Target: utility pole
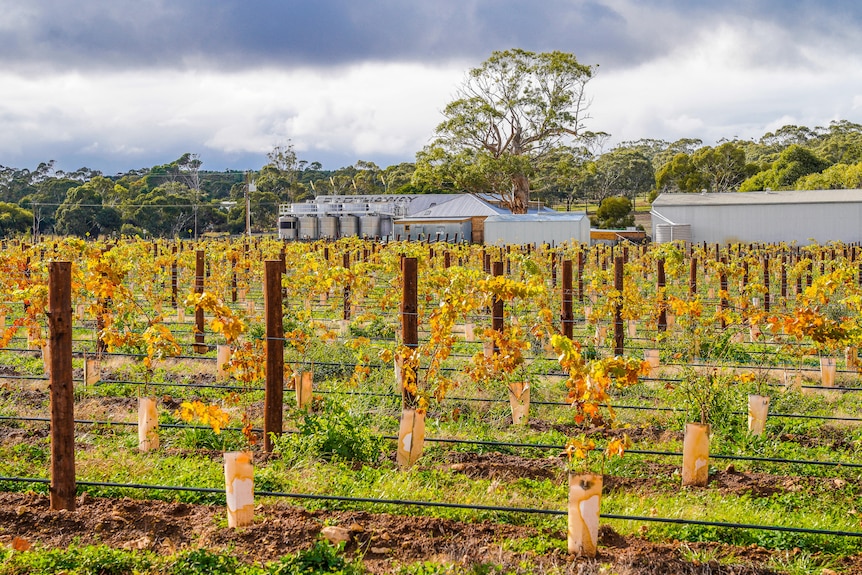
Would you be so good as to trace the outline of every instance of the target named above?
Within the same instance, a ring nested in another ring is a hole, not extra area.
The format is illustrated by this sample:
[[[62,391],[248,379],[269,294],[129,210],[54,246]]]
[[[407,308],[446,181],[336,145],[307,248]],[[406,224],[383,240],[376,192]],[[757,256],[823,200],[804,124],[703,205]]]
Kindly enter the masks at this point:
[[[250,192],[256,191],[256,186],[251,174],[251,172],[246,172],[245,201],[246,229],[246,236],[251,237],[250,198]]]
[[[38,203],[33,203],[33,244],[35,245],[38,241],[39,228],[38,209],[39,211]]]

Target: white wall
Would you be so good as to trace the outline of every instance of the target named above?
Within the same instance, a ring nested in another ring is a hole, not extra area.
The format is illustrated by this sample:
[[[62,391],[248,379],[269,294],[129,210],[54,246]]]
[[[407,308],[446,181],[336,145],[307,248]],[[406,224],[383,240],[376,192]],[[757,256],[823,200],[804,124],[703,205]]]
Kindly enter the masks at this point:
[[[745,243],[760,242],[773,243],[794,241],[801,245],[808,245],[814,241],[821,244],[836,240],[847,243],[862,241],[862,202],[823,203],[731,205],[679,206],[654,206],[653,210],[676,224],[691,224],[692,243]],[[653,214],[652,221],[652,238],[656,238],[656,224],[666,223]]]
[[[590,238],[590,226],[588,218],[577,220],[515,221],[494,221],[490,218],[484,221],[484,244],[489,245],[522,244],[541,244],[546,243],[554,245],[575,241],[589,244]]]

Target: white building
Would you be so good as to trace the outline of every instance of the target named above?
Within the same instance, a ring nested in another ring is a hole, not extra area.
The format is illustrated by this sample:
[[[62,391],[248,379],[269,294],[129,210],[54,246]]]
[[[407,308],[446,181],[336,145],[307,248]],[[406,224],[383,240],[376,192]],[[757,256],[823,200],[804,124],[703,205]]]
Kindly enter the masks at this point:
[[[279,238],[287,240],[333,239],[350,236],[386,239],[501,244],[505,243],[520,244],[562,243],[568,241],[590,242],[589,220],[583,212],[558,212],[545,208],[531,208],[528,214],[514,215],[488,195],[462,194],[380,195],[356,195],[320,196],[306,202],[281,205],[278,223]],[[490,236],[485,226],[491,226]]]
[[[799,245],[837,241],[848,243],[862,241],[862,189],[848,190],[776,191],[733,193],[661,194],[654,200],[651,210],[653,241],[660,243],[677,239],[689,240],[695,243],[764,243],[795,242]]]
[[[590,243],[590,221],[584,212],[567,212],[545,211],[521,215],[507,214],[501,214],[490,216],[484,220],[484,243],[488,245],[523,244],[544,244],[557,245],[567,242]]]

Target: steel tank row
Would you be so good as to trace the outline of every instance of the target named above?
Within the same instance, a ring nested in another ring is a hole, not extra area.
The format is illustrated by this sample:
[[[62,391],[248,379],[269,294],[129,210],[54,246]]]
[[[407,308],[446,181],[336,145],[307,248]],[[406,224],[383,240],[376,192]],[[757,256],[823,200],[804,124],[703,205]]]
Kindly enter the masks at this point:
[[[333,239],[354,236],[372,238],[382,238],[392,234],[393,224],[391,216],[375,214],[307,215],[296,215],[288,214],[278,218],[278,235],[280,239],[289,241],[302,240]]]

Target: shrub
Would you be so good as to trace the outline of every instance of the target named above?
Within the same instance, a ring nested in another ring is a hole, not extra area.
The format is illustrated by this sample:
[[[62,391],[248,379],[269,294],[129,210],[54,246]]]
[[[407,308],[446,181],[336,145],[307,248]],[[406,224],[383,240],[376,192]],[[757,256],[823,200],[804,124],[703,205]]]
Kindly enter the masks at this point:
[[[285,434],[276,440],[273,450],[281,454],[287,464],[295,464],[305,461],[319,459],[334,461],[374,462],[378,460],[383,450],[385,440],[372,434],[367,426],[366,418],[351,414],[342,405],[332,402],[325,402],[321,413],[306,413],[298,424],[299,430],[294,434]]]

